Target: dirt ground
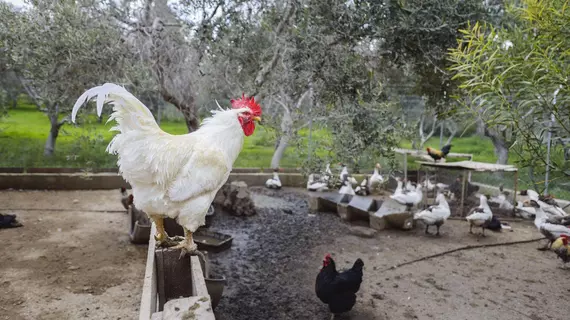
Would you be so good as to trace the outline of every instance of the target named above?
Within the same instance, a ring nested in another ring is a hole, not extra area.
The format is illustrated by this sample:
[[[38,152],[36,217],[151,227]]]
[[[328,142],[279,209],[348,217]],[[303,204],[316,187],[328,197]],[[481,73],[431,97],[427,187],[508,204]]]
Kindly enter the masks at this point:
[[[129,244],[127,217],[119,201],[119,191],[80,191],[64,192],[42,191],[0,191],[0,213],[15,213],[25,227],[0,230],[0,315],[0,319],[20,320],[77,319],[137,319],[146,259],[146,247]],[[87,210],[122,210],[124,212],[95,212]]]
[[[273,191],[253,187],[258,214],[247,218],[239,218],[217,211],[210,229],[232,235],[234,239],[232,249],[216,254],[210,253],[213,272],[226,276],[228,283],[216,314],[218,320],[330,319],[328,308],[319,301],[314,292],[314,282],[325,253],[331,253],[340,268],[350,267],[356,258],[361,257],[365,262],[364,278],[354,310],[338,319],[366,320],[371,319],[514,319],[568,319],[570,307],[566,300],[570,292],[570,270],[560,269],[561,261],[551,252],[537,252],[538,242],[509,246],[476,249],[458,252],[387,271],[390,266],[420,257],[471,244],[492,243],[536,238],[540,236],[531,223],[511,223],[514,232],[492,233],[483,238],[468,234],[468,224],[463,221],[448,221],[441,229],[442,237],[424,235],[422,227],[407,232],[394,230],[380,232],[373,238],[363,238],[350,234],[348,225],[332,214],[310,212],[303,196],[289,189]],[[118,199],[118,191],[26,192],[0,192],[0,213],[15,212],[25,227],[0,231],[0,319],[133,319],[137,317],[147,247],[131,245],[128,240],[126,214],[109,211],[122,209]],[[105,213],[87,210],[110,210]]]

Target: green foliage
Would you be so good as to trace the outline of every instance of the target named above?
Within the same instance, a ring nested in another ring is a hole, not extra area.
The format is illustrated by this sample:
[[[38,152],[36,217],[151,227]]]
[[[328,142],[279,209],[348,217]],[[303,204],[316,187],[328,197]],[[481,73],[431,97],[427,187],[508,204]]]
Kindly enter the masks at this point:
[[[483,23],[475,23],[462,31],[463,35],[456,49],[451,50],[449,58],[453,64],[451,68],[467,97],[464,101],[470,114],[480,118],[490,127],[503,132],[510,132],[516,142],[511,150],[518,154],[518,166],[532,168],[531,175],[540,180],[546,168],[546,140],[552,116],[555,120],[552,129],[553,145],[551,153],[550,167],[555,179],[565,176],[570,176],[570,169],[568,161],[570,142],[570,127],[567,120],[570,116],[568,83],[569,67],[567,62],[570,56],[570,41],[566,35],[566,30],[570,20],[570,14],[566,1],[554,0],[539,1],[535,0],[524,0],[521,7],[511,7],[508,13],[511,20],[517,22],[508,26],[496,28]]]

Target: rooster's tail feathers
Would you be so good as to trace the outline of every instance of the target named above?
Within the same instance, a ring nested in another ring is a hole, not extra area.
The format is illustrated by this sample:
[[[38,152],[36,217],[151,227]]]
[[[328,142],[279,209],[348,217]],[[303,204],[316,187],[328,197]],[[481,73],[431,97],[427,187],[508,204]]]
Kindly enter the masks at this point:
[[[77,113],[81,106],[96,96],[97,115],[101,117],[103,106],[106,102],[113,104],[114,111],[108,121],[116,120],[118,124],[114,129],[123,132],[146,127],[159,128],[150,110],[140,101],[133,95],[124,88],[118,85],[111,83],[104,83],[106,84],[89,89],[78,98],[72,110],[72,122],[75,122]]]

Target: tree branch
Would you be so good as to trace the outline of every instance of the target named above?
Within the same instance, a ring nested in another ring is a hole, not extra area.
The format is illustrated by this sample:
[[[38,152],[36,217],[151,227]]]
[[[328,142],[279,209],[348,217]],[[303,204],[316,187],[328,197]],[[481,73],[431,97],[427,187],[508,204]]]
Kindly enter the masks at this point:
[[[290,19],[296,11],[295,5],[291,1],[287,8],[287,10],[283,18],[275,29],[274,40],[273,40],[276,45],[274,53],[270,61],[262,67],[256,76],[255,80],[255,84],[256,88],[253,95],[257,95],[261,86],[264,84],[268,75],[274,68],[278,61],[282,49],[280,45],[277,43]]]

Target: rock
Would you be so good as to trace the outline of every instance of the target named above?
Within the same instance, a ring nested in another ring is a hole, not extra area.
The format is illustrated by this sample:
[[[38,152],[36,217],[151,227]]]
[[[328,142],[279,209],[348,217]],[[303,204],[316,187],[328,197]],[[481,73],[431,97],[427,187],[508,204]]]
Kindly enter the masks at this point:
[[[222,206],[230,214],[238,216],[250,216],[256,214],[254,203],[247,185],[244,181],[235,181],[225,185],[220,190],[214,199],[214,203]]]
[[[365,238],[371,238],[375,236],[377,232],[377,230],[370,228],[359,226],[350,226],[349,229],[350,233],[357,236]]]
[[[375,293],[374,294],[373,292],[372,297],[379,300],[384,300],[384,298],[385,298],[383,294]]]

